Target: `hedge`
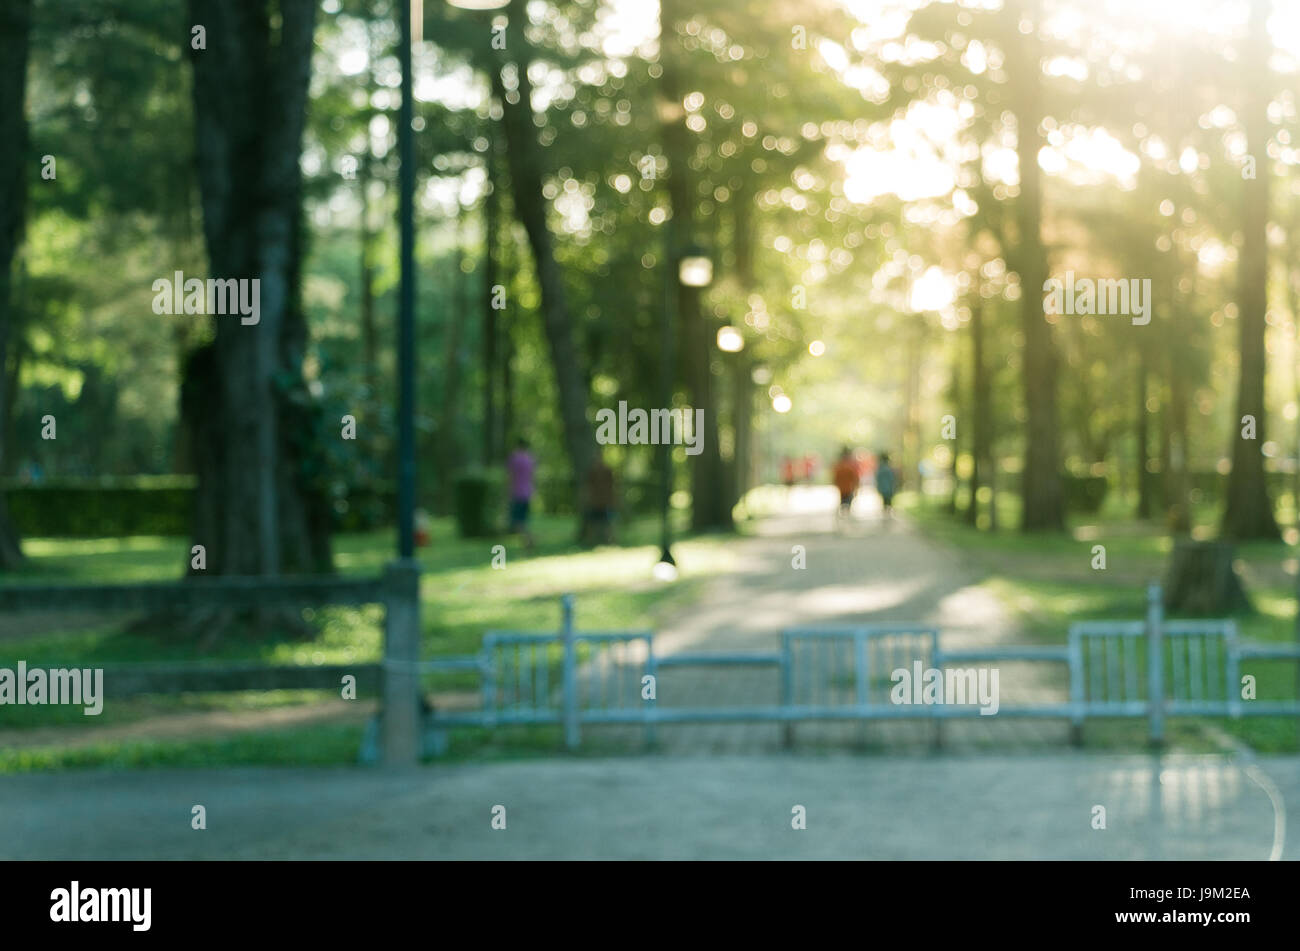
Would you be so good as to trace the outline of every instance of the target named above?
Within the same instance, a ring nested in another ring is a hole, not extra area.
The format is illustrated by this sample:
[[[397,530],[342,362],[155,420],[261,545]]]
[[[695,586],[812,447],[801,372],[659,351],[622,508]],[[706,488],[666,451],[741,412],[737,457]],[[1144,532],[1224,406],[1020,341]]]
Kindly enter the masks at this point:
[[[137,477],[112,479],[52,479],[36,484],[13,484],[4,486],[10,514],[18,533],[23,537],[161,535],[185,535],[189,531],[195,480],[191,477]]]
[[[1088,514],[1096,514],[1100,509],[1108,491],[1109,486],[1106,477],[1090,475],[1080,476],[1065,474],[1063,478],[1063,490],[1067,509]]]
[[[120,537],[134,535],[187,536],[190,530],[196,481],[193,476],[141,476],[104,478],[54,478],[32,485],[10,480],[0,481],[15,526],[21,537]],[[364,530],[392,523],[394,504],[392,488],[384,486],[337,493],[333,503],[336,530],[346,531]]]

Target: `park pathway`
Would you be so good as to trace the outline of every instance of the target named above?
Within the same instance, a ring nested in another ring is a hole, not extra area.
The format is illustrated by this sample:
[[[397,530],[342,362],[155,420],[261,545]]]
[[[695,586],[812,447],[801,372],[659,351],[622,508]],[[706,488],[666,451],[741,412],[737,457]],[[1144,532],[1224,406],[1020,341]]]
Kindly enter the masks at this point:
[[[776,650],[782,628],[820,624],[911,622],[939,628],[944,649],[1025,642],[1013,620],[956,552],[924,539],[904,518],[884,519],[874,493],[856,501],[852,520],[835,531],[836,494],[831,486],[795,486],[787,495],[783,512],[757,521],[756,535],[733,542],[734,570],[710,583],[697,603],[657,622],[654,651],[660,657],[687,652]],[[668,667],[658,676],[657,701],[662,707],[776,704],[779,698],[778,672],[772,667]],[[782,748],[782,727],[774,724],[675,724],[659,726],[658,743],[669,753],[755,753]],[[870,723],[810,723],[796,728],[795,741],[800,748],[816,746],[895,749],[929,745],[936,739],[936,724],[922,721],[877,721]],[[994,717],[944,724],[943,742],[954,747],[1061,745],[1068,740],[1068,727],[1062,722]],[[1014,663],[999,665],[1002,703],[1060,700],[1066,696],[1065,673]],[[590,728],[592,735],[629,742],[639,734],[630,727]],[[680,567],[690,572],[688,559]]]
[[[283,768],[69,772],[0,776],[0,861],[138,859],[850,859],[1251,860],[1300,858],[1296,835],[1284,836],[1286,805],[1300,801],[1300,757],[1265,757],[1269,790],[1251,776],[1253,766],[1226,756],[1098,755],[1071,751],[1030,755],[928,756],[777,755],[710,757],[634,756],[454,764],[405,771]],[[207,810],[207,829],[191,829],[191,807],[200,802]],[[492,816],[502,805],[508,811],[505,830],[493,829]],[[806,830],[792,828],[793,807],[806,809]],[[1093,822],[1098,805],[1106,807],[1106,829]]]

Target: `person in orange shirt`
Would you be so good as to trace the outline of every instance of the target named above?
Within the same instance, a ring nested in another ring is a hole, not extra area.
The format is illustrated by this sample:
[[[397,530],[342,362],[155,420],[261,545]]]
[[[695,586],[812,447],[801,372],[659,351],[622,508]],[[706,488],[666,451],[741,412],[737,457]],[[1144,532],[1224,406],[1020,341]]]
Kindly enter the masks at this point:
[[[832,481],[840,493],[840,509],[843,515],[848,515],[854,496],[859,485],[859,473],[850,448],[846,446],[842,451],[832,471]]]

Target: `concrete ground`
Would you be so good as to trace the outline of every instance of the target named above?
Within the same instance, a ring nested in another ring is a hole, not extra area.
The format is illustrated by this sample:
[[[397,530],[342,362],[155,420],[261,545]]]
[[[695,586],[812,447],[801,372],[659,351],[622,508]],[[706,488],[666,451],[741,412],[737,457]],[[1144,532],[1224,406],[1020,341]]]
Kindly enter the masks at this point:
[[[1065,753],[1049,755],[825,756],[789,755],[538,760],[428,767],[396,773],[355,769],[262,769],[31,774],[0,778],[0,859],[1260,859],[1300,857],[1300,849],[1284,830],[1300,821],[1300,756],[1237,761],[1224,755],[1162,758]],[[192,806],[205,806],[207,829],[191,829]],[[506,829],[492,829],[493,809],[504,805]],[[795,806],[805,809],[806,830],[792,829]],[[1105,807],[1105,830],[1093,829],[1096,806]]]

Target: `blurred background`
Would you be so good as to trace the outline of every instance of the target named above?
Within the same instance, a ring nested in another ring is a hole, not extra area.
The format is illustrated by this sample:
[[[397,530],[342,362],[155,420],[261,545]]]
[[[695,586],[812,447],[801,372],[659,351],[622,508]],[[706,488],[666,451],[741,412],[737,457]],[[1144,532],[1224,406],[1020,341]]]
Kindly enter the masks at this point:
[[[470,654],[492,628],[554,628],[557,594],[576,591],[587,627],[668,627],[715,602],[714,582],[744,569],[744,545],[786,515],[827,513],[789,532],[828,531],[833,462],[849,446],[868,469],[889,453],[908,530],[952,555],[952,590],[974,586],[1029,640],[1058,644],[1072,619],[1142,617],[1147,580],[1228,564],[1246,593],[1207,606],[1265,642],[1293,640],[1300,487],[1299,6],[1288,0],[661,0],[422,0],[412,9],[418,555],[424,567],[422,649],[427,656]],[[232,3],[209,0],[9,0],[0,19],[0,316],[0,576],[6,585],[178,580],[185,575],[375,574],[395,551],[398,407],[400,7],[385,0]],[[318,688],[128,698],[88,726],[78,710],[0,707],[0,772],[94,764],[352,763],[374,701],[345,709]],[[381,638],[376,607],[323,607],[268,621],[227,623],[74,606],[0,617],[0,664],[238,661],[338,665],[378,660]],[[595,412],[620,404],[704,409],[702,453],[672,452],[669,489],[654,445],[597,445]],[[260,277],[262,320],[154,312],[155,280]],[[1044,289],[1067,276],[1149,284],[1149,324],[1111,313],[1044,313]],[[617,478],[614,531],[596,550],[580,542],[585,476],[598,450]],[[530,551],[507,533],[507,458],[521,436],[537,462]],[[556,742],[550,728],[457,735],[452,753]],[[1283,719],[1223,725],[1259,748],[1295,750],[1295,725]],[[452,673],[426,679],[427,691],[471,703],[474,678]],[[1261,673],[1276,696],[1295,696],[1294,674],[1284,663]],[[680,575],[651,574],[671,541]],[[1211,567],[1172,565],[1195,542]],[[495,544],[506,545],[510,570],[493,567]]]

